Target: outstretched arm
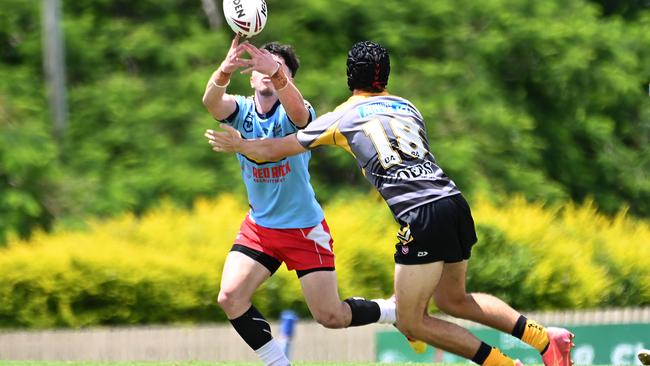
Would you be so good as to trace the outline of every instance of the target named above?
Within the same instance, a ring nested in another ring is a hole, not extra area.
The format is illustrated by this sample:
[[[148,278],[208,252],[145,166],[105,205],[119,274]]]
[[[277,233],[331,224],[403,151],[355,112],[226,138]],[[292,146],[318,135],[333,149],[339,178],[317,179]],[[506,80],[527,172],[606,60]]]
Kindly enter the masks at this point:
[[[212,75],[208,81],[205,90],[202,100],[204,105],[216,120],[222,120],[231,115],[236,109],[236,101],[232,96],[226,93],[226,89],[229,83],[231,74],[239,68],[247,65],[246,61],[240,59],[241,54],[246,51],[243,46],[238,44],[240,35],[236,35],[232,42],[228,54],[219,67]]]
[[[255,161],[277,161],[289,156],[298,154],[307,151],[298,141],[295,133],[281,138],[271,138],[247,140],[242,138],[239,132],[235,129],[223,123],[219,126],[225,131],[206,130],[204,135],[214,151],[223,152],[240,153]]]

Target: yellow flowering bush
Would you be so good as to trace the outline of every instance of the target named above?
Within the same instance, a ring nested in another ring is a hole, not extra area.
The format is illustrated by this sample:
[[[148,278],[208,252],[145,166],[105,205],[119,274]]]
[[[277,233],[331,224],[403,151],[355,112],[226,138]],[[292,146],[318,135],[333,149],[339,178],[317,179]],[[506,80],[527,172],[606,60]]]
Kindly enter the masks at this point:
[[[29,241],[11,240],[8,246],[0,249],[0,327],[77,327],[90,325],[147,324],[222,321],[225,317],[216,302],[222,265],[246,211],[246,204],[229,195],[223,195],[217,199],[197,201],[192,210],[183,210],[166,203],[140,217],[128,214],[111,220],[90,222],[84,231],[59,230],[51,233],[36,232]],[[468,290],[494,293],[521,309],[582,308],[613,306],[637,306],[650,304],[650,227],[647,222],[629,218],[624,210],[614,217],[601,216],[592,203],[551,207],[514,197],[498,205],[478,197],[471,202],[480,240],[473,253],[468,278]],[[324,207],[333,236],[341,297],[360,296],[371,298],[388,296],[392,293],[393,255],[397,226],[386,206],[376,195],[341,197]],[[289,307],[308,317],[297,276],[283,267],[255,294],[255,305],[271,319]]]

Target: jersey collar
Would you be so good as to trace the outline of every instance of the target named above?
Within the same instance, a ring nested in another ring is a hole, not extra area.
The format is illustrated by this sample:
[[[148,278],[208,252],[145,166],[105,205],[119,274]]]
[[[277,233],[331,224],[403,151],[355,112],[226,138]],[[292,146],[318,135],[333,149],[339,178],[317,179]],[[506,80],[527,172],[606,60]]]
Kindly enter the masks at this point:
[[[357,92],[353,95],[346,101],[351,102],[352,102],[364,99],[369,97],[380,96],[386,96],[391,95],[387,92],[389,91],[377,92],[370,92],[361,91]]]
[[[262,119],[267,119],[271,117],[275,113],[277,109],[281,104],[280,100],[278,99],[268,112],[264,113],[260,113],[255,106],[255,111],[258,117]]]
[[[334,109],[336,110],[334,111],[338,111],[356,102],[358,102],[370,97],[381,96],[389,96],[390,94],[386,91],[378,93],[368,92],[362,91],[358,91],[347,100]]]

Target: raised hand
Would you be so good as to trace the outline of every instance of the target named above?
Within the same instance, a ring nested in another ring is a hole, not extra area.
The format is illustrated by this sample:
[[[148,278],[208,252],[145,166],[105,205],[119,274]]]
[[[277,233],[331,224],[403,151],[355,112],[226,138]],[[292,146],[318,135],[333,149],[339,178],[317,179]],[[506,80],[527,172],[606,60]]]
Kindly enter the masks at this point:
[[[229,51],[221,64],[220,69],[225,73],[229,74],[241,67],[249,66],[249,61],[240,57],[246,50],[243,44],[241,46],[239,43],[240,38],[240,34],[237,34],[233,40],[230,47]]]
[[[240,72],[243,74],[250,73],[254,70],[269,76],[275,74],[281,65],[275,59],[269,51],[265,49],[260,49],[247,42],[240,46],[252,57],[246,61],[248,68]]]

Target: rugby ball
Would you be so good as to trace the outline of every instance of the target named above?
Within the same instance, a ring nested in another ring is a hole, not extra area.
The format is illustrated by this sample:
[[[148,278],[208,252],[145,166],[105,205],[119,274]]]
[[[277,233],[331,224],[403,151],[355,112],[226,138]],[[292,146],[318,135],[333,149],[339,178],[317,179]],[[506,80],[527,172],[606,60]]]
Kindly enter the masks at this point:
[[[267,20],[268,10],[267,5],[265,0],[223,0],[223,10],[225,18],[228,24],[234,32],[248,38],[253,36],[261,32],[266,24]]]

